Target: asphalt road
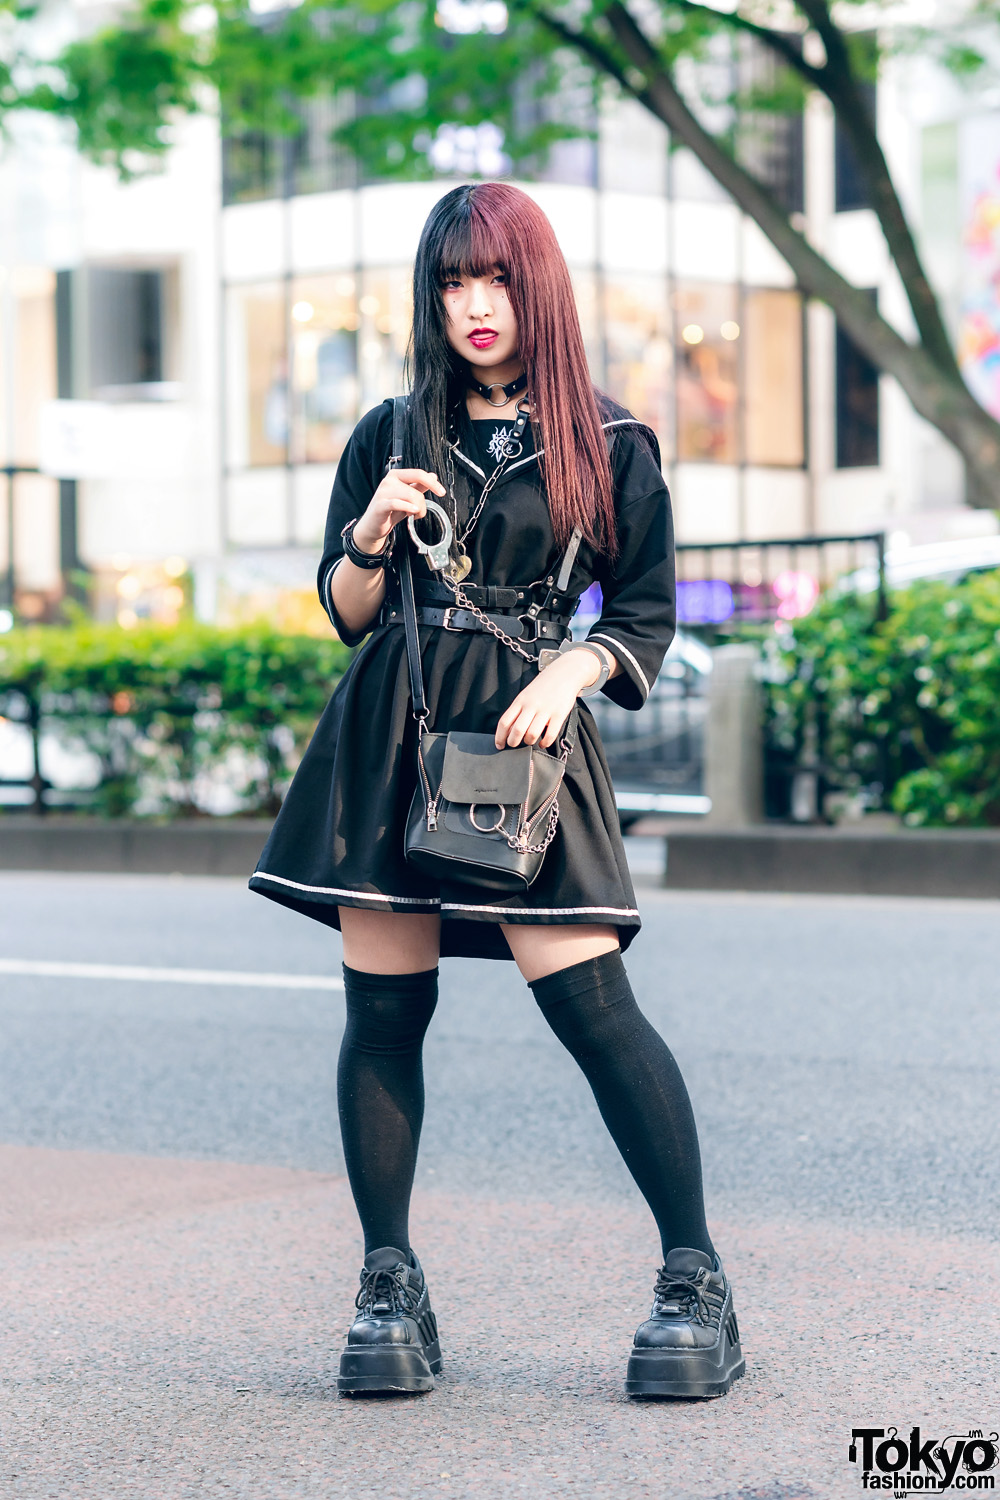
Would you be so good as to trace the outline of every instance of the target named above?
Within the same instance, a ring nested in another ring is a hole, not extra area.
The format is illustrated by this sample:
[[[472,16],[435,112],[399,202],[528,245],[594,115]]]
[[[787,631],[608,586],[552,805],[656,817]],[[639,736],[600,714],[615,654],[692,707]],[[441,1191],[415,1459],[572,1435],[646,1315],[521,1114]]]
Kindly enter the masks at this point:
[[[548,1032],[514,966],[449,960],[426,1054],[427,1114],[415,1202],[415,1243],[430,1272],[447,1367],[433,1396],[402,1402],[339,1402],[333,1380],[358,1268],[357,1232],[337,1145],[334,1083],[343,1001],[336,991],[0,973],[0,1245],[8,1291],[7,1332],[0,1345],[0,1493],[21,1496],[371,1496],[644,1495],[696,1500],[773,1500],[862,1494],[860,1472],[846,1461],[852,1423],[958,1430],[998,1426],[1000,1097],[997,957],[1000,903],[639,892],[646,926],[627,957],[637,994],[684,1067],[700,1122],[711,1225],[734,1279],[750,1373],[723,1403],[628,1404],[619,1387],[631,1329],[645,1313],[657,1251],[651,1225],[574,1066]],[[0,959],[337,977],[339,938],[226,880],[0,875]]]

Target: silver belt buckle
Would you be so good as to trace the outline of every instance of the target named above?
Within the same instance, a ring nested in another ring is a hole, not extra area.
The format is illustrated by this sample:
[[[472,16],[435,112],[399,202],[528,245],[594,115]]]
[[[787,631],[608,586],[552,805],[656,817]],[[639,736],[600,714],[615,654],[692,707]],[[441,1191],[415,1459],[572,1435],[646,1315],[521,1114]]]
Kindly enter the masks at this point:
[[[458,606],[447,606],[444,610],[444,617],[442,622],[442,626],[445,630],[455,632],[460,631],[461,627],[454,626],[451,622],[454,615],[457,612]]]

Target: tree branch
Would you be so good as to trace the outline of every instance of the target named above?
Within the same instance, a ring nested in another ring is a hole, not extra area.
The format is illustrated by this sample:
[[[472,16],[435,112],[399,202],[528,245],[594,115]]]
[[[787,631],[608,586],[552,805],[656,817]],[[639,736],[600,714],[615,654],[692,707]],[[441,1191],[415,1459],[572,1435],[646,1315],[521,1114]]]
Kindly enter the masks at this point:
[[[854,75],[844,38],[832,21],[825,0],[795,0],[822,37],[828,55],[825,69],[816,72],[814,83],[832,103],[843,128],[848,131],[868,193],[893,260],[901,277],[925,353],[949,380],[962,379],[938,302],[926,273],[877,136],[874,123]],[[656,48],[621,1],[615,0],[605,13],[621,49],[651,82],[664,80],[676,95],[669,72]],[[773,34],[760,27],[757,35],[764,45],[773,46]],[[733,23],[731,13],[717,12],[724,25]]]
[[[652,45],[620,1],[613,0],[605,13],[621,58],[590,34],[578,32],[531,0],[529,10],[564,43],[577,49],[669,127],[675,139],[687,146],[742,209],[753,218],[793,270],[803,291],[831,305],[846,332],[877,366],[896,378],[918,411],[956,443],[982,478],[1000,463],[1000,426],[978,405],[962,381],[942,371],[925,349],[911,345],[873,309],[869,295],[851,284],[823,258],[793,226],[777,200],[699,122],[675,86]],[[635,82],[633,68],[642,74],[645,83]]]
[[[839,123],[851,141],[858,167],[897,271],[900,275],[924,349],[946,376],[962,378],[937,298],[927,275],[887,163],[868,104],[858,84],[843,37],[838,32],[836,48],[827,44],[827,61],[823,91],[833,106]],[[798,0],[812,9],[826,11],[821,0]]]
[[[822,90],[824,86],[824,70],[809,63],[787,35],[756,23],[735,12],[722,12],[693,0],[669,0],[670,5],[687,13],[699,15],[711,20],[715,25],[723,24],[732,29],[752,36],[777,54],[810,85]]]

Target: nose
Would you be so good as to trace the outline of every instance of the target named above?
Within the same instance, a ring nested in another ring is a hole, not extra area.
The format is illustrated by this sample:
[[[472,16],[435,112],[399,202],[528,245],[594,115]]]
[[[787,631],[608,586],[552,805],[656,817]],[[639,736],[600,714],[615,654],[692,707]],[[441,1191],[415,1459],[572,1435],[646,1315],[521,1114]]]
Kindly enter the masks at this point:
[[[492,300],[488,283],[477,279],[473,284],[468,309],[469,316],[478,320],[492,315]]]

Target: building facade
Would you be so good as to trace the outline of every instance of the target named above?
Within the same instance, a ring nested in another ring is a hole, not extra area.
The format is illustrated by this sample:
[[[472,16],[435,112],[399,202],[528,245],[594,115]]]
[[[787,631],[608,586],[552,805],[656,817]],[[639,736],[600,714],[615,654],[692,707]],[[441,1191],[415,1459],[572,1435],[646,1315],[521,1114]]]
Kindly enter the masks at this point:
[[[266,611],[293,627],[316,622],[311,582],[336,460],[362,412],[399,389],[409,322],[409,271],[421,226],[433,201],[458,181],[503,170],[502,143],[488,126],[439,134],[431,183],[358,183],[353,164],[329,145],[332,106],[312,109],[295,144],[255,136],[221,143],[210,119],[185,122],[163,171],[128,185],[81,161],[50,121],[25,120],[0,160],[0,450],[14,504],[0,535],[0,583],[26,617],[43,617],[78,571],[87,570],[99,612],[129,624],[145,613],[169,618],[182,606],[184,577],[191,576],[199,615],[227,619]],[[964,507],[962,467],[953,452],[839,331],[829,309],[803,303],[786,263],[685,151],[671,152],[665,131],[636,105],[617,103],[602,112],[595,137],[557,147],[541,180],[523,183],[550,216],[570,265],[594,379],[658,432],[682,541],[707,542],[888,530],[921,542],[995,529],[995,518]],[[993,369],[1000,322],[993,255],[1000,256],[1000,229],[988,206],[1000,199],[1000,111],[973,110],[955,88],[919,63],[891,69],[877,91],[880,131],[977,387],[1000,410]],[[812,102],[802,117],[779,120],[745,148],[817,245],[905,331],[907,312],[875,222],[823,101]]]

